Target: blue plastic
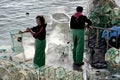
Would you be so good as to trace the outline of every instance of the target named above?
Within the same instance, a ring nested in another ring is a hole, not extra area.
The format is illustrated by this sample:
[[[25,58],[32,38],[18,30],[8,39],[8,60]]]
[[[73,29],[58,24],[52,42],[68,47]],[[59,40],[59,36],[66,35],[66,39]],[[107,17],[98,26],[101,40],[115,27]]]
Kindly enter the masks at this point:
[[[110,28],[111,31],[109,33],[108,39],[112,38],[110,37],[115,37],[120,35],[120,26],[112,26],[114,27]],[[102,38],[107,39],[107,30],[104,30],[102,34]],[[118,33],[118,34],[117,35],[117,33]]]

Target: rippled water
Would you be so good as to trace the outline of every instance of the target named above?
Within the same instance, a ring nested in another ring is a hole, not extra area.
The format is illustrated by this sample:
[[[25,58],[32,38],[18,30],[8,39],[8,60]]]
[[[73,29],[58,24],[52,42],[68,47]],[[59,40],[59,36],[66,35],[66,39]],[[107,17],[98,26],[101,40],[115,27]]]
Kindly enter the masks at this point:
[[[89,4],[86,2],[89,0],[0,0],[0,44],[1,46],[10,45],[10,40],[9,31],[13,29],[18,29],[23,30],[27,28],[27,27],[31,27],[35,25],[36,25],[35,18],[38,14],[42,14],[43,16],[43,13],[46,17],[47,21],[47,23],[51,23],[52,19],[51,21],[50,15],[53,13],[58,12],[64,12],[68,14],[69,15],[70,15],[75,11],[75,7],[79,5],[87,7],[85,5]],[[26,12],[29,12],[30,14],[28,17],[26,14]]]
[[[83,6],[86,9],[86,8],[88,4],[88,0],[0,0],[0,43],[1,43],[0,45],[6,45],[10,44],[9,38],[9,34],[8,32],[12,29],[21,29],[21,30],[26,28],[27,27],[31,27],[35,25],[35,19],[36,15],[40,14],[44,14],[46,16],[47,22],[48,23],[50,23],[52,21],[50,17],[51,14],[57,12],[64,12],[71,16],[71,14],[75,11],[75,7],[79,5]],[[31,14],[28,16],[24,13],[28,12]],[[116,3],[119,4],[120,2],[119,0],[116,0]],[[86,10],[85,11],[84,9],[84,13],[87,13],[85,12]]]
[[[0,48],[5,48],[9,47],[10,48],[11,43],[9,31],[15,29],[25,30],[27,27],[31,27],[36,25],[35,18],[38,14],[41,14],[45,16],[46,18],[47,24],[48,22],[47,30],[47,34],[50,34],[48,33],[54,30],[51,30],[52,25],[51,27],[50,25],[52,21],[51,16],[52,13],[55,13],[60,12],[67,13],[70,17],[75,11],[76,6],[81,5],[79,6],[83,6],[85,10],[84,9],[84,14],[87,14],[87,10],[89,2],[89,0],[0,0]],[[27,34],[27,36],[24,41],[24,44],[27,45],[33,45],[33,39],[31,35]],[[119,4],[120,2],[119,0],[116,0],[117,4]],[[26,15],[26,12],[31,13],[28,15]],[[27,43],[30,42],[32,43]],[[51,33],[50,35],[52,35]],[[55,35],[55,32],[54,33]]]

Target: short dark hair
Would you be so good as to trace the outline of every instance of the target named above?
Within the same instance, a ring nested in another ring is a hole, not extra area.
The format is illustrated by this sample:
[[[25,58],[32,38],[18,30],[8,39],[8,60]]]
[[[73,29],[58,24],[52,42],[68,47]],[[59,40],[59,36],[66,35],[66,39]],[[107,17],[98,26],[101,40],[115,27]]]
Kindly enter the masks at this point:
[[[78,12],[82,12],[83,11],[83,7],[79,6],[77,6],[76,11]]]

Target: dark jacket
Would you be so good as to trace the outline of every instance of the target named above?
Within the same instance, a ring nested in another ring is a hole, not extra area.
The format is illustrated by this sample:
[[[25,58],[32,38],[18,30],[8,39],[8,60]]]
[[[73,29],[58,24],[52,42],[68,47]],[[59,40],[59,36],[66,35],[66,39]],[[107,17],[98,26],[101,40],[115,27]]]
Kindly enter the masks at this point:
[[[85,24],[86,22],[89,27],[92,23],[87,17],[83,15],[79,12],[78,12],[76,13],[73,15],[72,15],[70,23],[70,28],[73,29],[84,29],[85,28]]]
[[[39,26],[37,26],[30,29],[34,32],[36,33],[32,36],[35,38],[38,38],[40,40],[45,40],[46,38],[46,23],[45,25]]]

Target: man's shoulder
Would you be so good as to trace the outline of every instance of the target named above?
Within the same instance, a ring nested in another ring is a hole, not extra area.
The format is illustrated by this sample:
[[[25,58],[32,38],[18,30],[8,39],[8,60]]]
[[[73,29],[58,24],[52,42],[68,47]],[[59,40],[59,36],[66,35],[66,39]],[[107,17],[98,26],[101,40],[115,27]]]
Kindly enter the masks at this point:
[[[74,19],[76,19],[76,17],[72,15],[71,17],[72,21]]]
[[[86,19],[86,15],[82,15],[80,16],[78,17],[85,17]]]
[[[82,15],[77,18],[79,19],[87,19],[87,17],[88,16]]]

